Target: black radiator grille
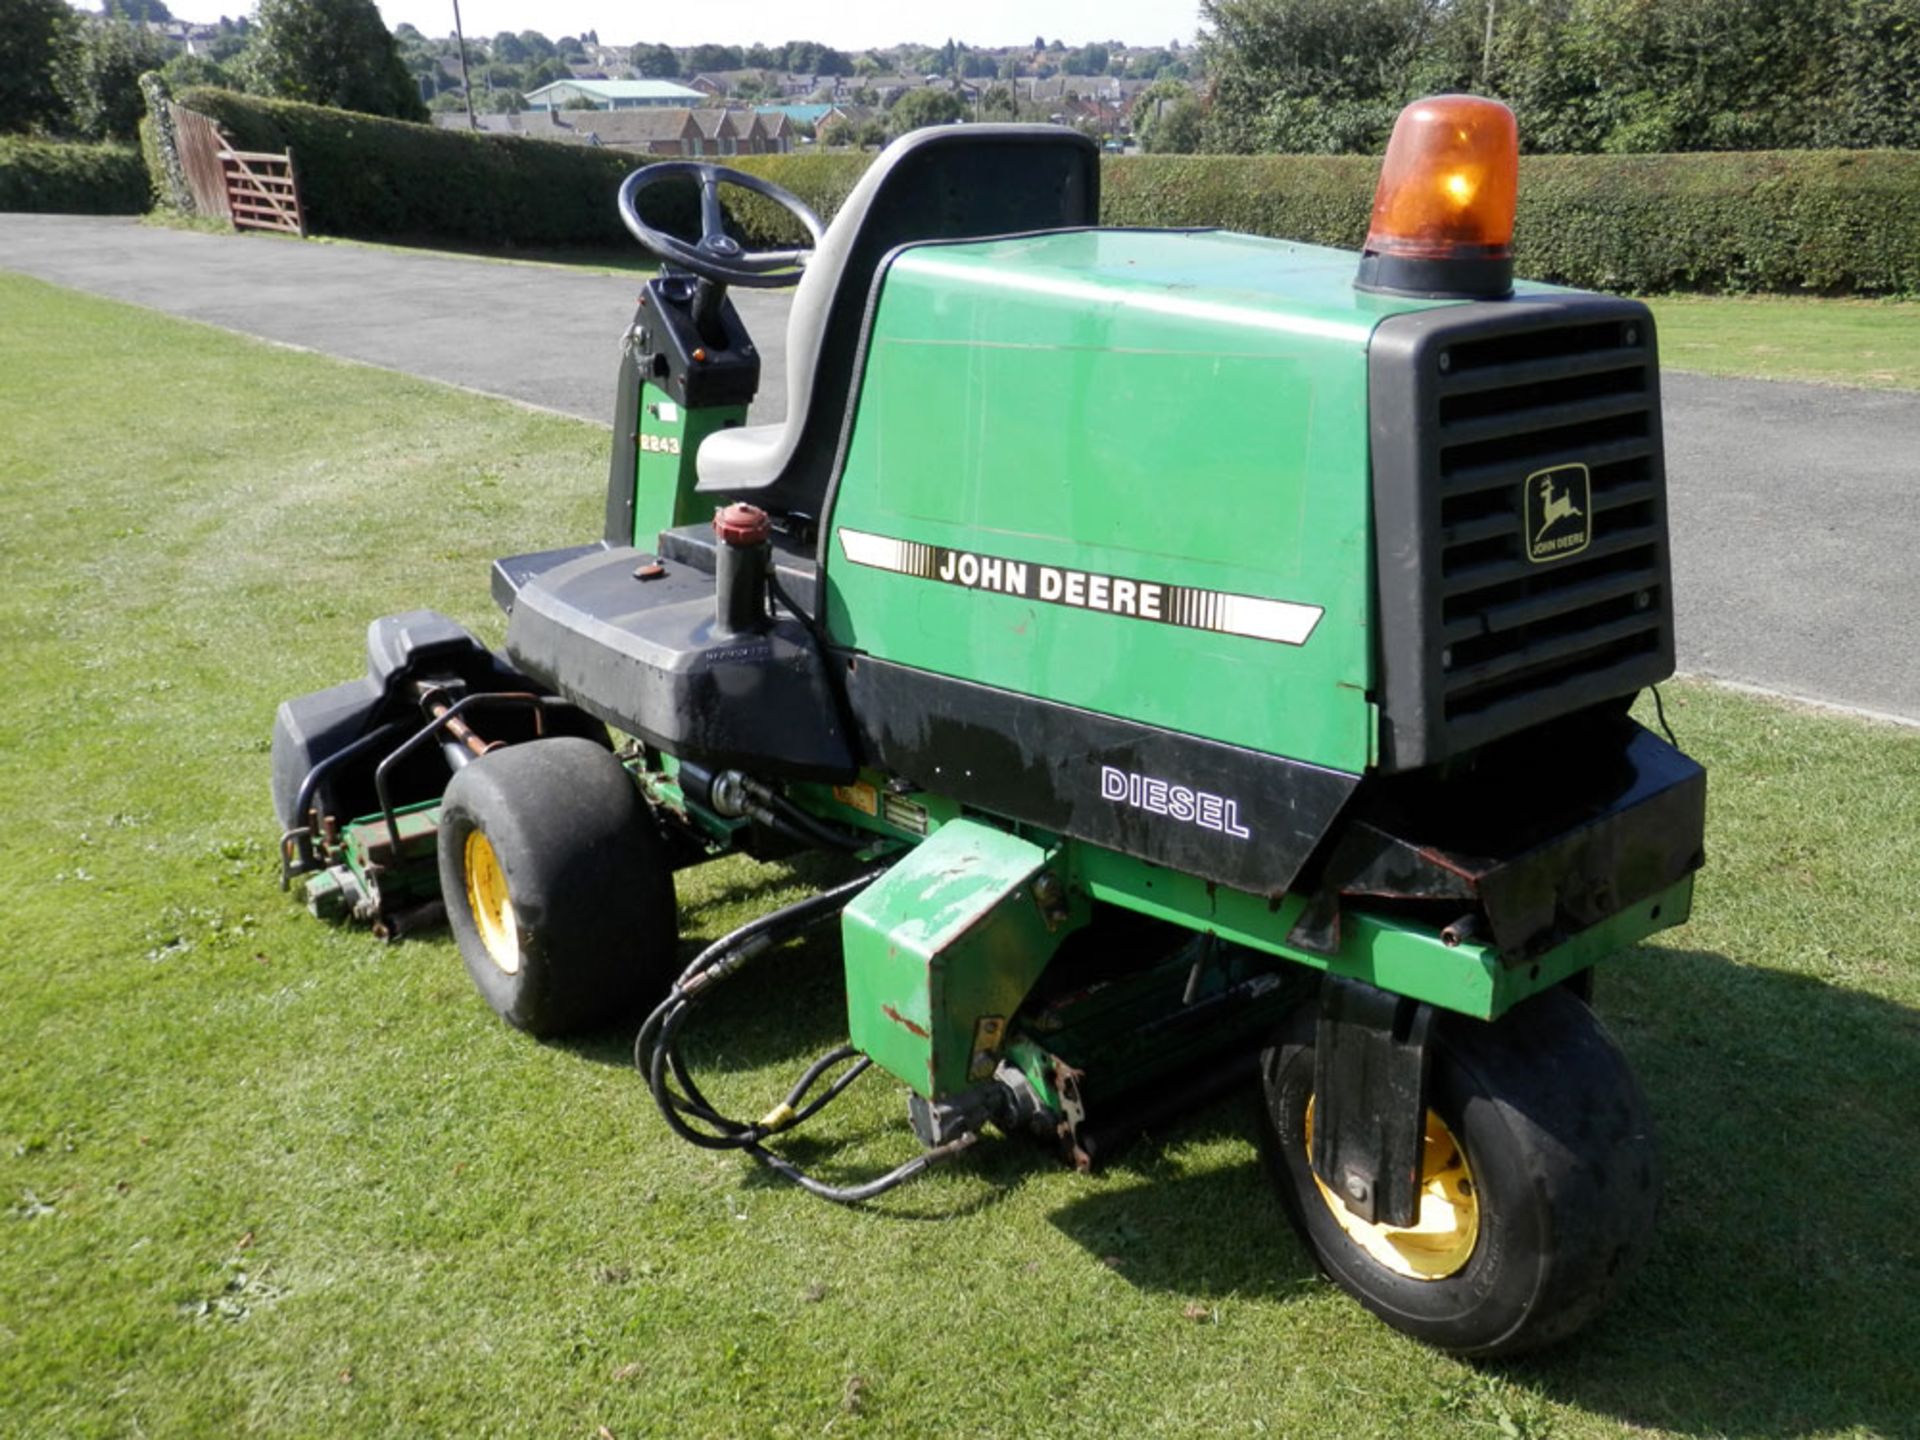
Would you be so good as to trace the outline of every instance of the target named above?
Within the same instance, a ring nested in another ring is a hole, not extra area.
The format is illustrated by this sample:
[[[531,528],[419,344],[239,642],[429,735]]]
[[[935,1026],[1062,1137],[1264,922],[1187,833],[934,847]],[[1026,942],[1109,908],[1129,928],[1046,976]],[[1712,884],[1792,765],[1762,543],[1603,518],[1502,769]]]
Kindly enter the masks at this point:
[[[1533,689],[1612,668],[1627,659],[1658,650],[1666,620],[1662,517],[1651,469],[1655,446],[1651,356],[1637,327],[1623,321],[1463,343],[1450,349],[1438,384],[1442,689],[1447,720],[1484,710]],[[1588,466],[1590,542],[1580,554],[1539,564],[1527,559],[1523,489],[1529,475],[1574,462]]]
[[[1566,301],[1433,311],[1383,324],[1380,337],[1417,318],[1411,340],[1373,353],[1376,522],[1380,528],[1384,722],[1400,763],[1424,763],[1614,694],[1625,694],[1670,672],[1672,647],[1657,365],[1651,319],[1633,303],[1578,297]],[[1585,544],[1575,553],[1539,560],[1530,557],[1527,485],[1542,475],[1582,466],[1586,472]],[[1382,408],[1403,398],[1414,425],[1394,427]],[[1396,360],[1416,373],[1393,376]],[[1394,597],[1395,584],[1417,593]]]

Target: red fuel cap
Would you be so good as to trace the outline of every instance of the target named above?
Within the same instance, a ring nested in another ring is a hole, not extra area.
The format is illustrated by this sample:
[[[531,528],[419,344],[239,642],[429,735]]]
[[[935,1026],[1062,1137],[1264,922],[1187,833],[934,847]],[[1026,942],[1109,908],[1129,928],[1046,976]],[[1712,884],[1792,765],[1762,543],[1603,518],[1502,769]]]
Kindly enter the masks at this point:
[[[749,503],[735,502],[718,511],[714,516],[713,527],[718,538],[728,546],[745,547],[767,542],[770,534],[769,517],[765,511]]]

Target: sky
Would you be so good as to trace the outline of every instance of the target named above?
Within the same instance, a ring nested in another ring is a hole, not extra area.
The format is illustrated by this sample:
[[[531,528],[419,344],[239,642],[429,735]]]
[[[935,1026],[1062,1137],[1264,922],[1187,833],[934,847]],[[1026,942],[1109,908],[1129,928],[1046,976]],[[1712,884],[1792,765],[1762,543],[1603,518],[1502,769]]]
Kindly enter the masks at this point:
[[[462,26],[469,36],[490,36],[504,30],[535,29],[551,38],[595,29],[603,44],[662,43],[681,46],[704,42],[743,45],[809,39],[850,51],[911,41],[936,46],[948,38],[982,47],[1030,44],[1037,34],[1074,45],[1111,40],[1147,45],[1190,44],[1198,28],[1198,0],[969,0],[965,3],[914,4],[893,0],[835,0],[830,4],[809,4],[802,0],[694,0],[681,4],[637,4],[624,0],[460,0]],[[452,34],[452,0],[375,0],[390,29],[405,21],[428,35]]]

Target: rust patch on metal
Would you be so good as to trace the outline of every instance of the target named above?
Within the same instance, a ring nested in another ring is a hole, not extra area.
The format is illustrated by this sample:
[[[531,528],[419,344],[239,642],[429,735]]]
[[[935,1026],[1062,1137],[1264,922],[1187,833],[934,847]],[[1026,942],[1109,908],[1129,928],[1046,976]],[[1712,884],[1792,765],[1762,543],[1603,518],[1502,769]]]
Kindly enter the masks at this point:
[[[902,1015],[890,1004],[882,1005],[883,1015],[910,1031],[914,1035],[922,1039],[930,1039],[930,1031]]]

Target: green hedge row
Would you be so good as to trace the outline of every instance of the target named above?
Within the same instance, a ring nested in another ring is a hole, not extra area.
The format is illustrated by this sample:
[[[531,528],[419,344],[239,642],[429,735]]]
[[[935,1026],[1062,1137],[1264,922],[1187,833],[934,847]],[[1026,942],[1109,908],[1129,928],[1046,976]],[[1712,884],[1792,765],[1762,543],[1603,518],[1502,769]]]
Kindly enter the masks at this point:
[[[1607,290],[1653,293],[1677,290],[1920,294],[1920,151],[1522,157],[1516,268],[1529,277]],[[179,100],[220,120],[244,149],[294,150],[310,225],[321,233],[522,247],[629,244],[613,207],[618,183],[644,156],[430,127],[198,88]],[[1364,236],[1378,161],[1358,156],[1125,156],[1105,159],[1103,220],[1129,226],[1210,226],[1353,248]],[[731,162],[783,185],[829,219],[871,160],[864,154],[838,152],[743,158]],[[792,242],[797,232],[772,207],[749,197],[731,203],[739,233],[749,244]],[[692,224],[691,196],[647,213],[682,233]]]
[[[1522,157],[1515,245],[1519,272],[1599,289],[1645,293],[1685,290],[1736,292],[1801,290],[1869,295],[1920,295],[1920,151],[1779,151],[1717,154]]]
[[[241,149],[293,153],[309,229],[321,234],[413,239],[509,247],[631,245],[614,209],[618,183],[641,161],[631,154],[428,126],[219,90],[193,87],[176,96],[177,104],[215,118]]]
[[[115,144],[73,144],[0,137],[0,211],[96,214],[143,214],[150,206],[150,188],[146,167],[137,148]]]
[[[1517,271],[1527,277],[1595,289],[1632,293],[1795,291],[1873,295],[1920,295],[1920,151],[1785,151],[1654,156],[1523,156],[1515,240]],[[1379,161],[1361,156],[1143,156],[1107,157],[1104,162],[1102,220],[1121,226],[1208,226],[1349,248],[1364,241]],[[738,163],[783,184],[827,216],[863,169],[861,156],[828,155],[750,159]]]

